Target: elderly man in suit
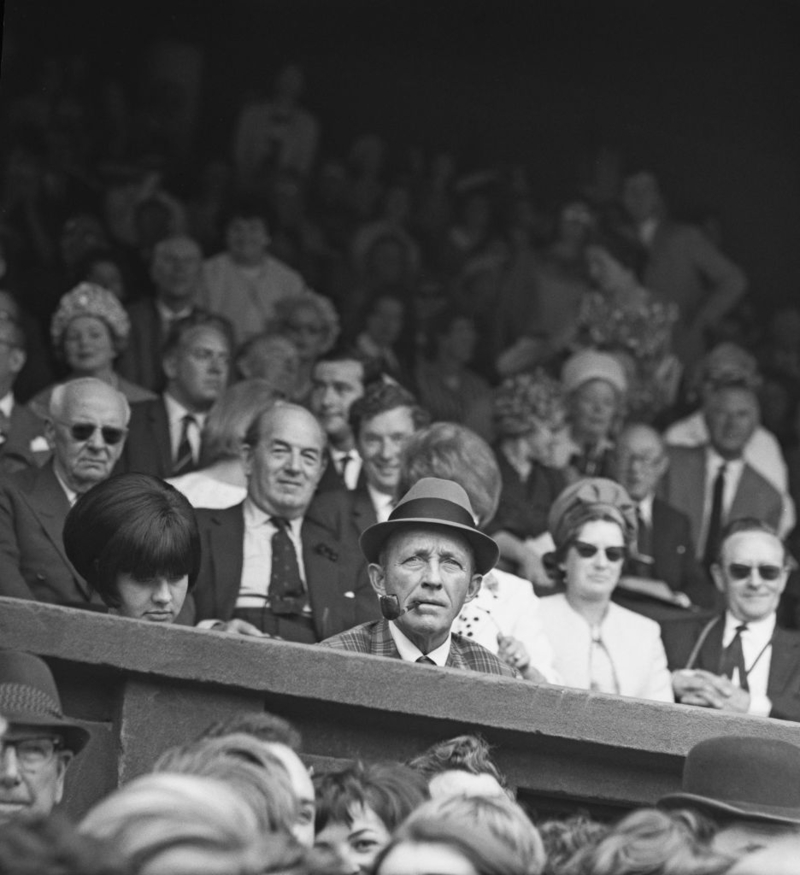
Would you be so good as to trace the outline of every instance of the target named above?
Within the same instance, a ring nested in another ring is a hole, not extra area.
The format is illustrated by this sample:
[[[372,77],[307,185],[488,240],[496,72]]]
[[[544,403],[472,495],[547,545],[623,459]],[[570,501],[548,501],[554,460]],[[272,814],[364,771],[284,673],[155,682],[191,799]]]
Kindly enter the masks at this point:
[[[228,323],[220,317],[199,312],[175,323],[163,351],[163,362],[168,384],[161,397],[133,405],[130,426],[130,435],[120,463],[120,471],[150,474],[164,479],[188,473],[197,468],[201,447],[201,433],[210,408],[224,390],[228,382],[231,354],[231,339]]]
[[[800,633],[784,630],[776,626],[776,610],[789,573],[787,553],[773,529],[756,519],[733,521],[724,534],[718,559],[712,569],[715,583],[725,601],[725,611],[707,622],[697,618],[663,625],[662,632],[669,665],[673,672],[673,687],[677,701],[727,711],[800,721]]]
[[[454,481],[423,477],[407,492],[386,521],[373,525],[362,534],[360,544],[369,565],[370,581],[380,600],[383,619],[364,624],[324,641],[323,646],[352,652],[389,657],[409,662],[514,677],[515,671],[486,649],[468,638],[452,633],[453,624],[464,605],[478,594],[484,575],[492,569],[499,555],[496,543],[477,529],[474,514],[466,492]]]
[[[104,382],[93,378],[81,378],[58,386],[52,391],[45,433],[54,456],[44,467],[24,470],[9,476],[0,485],[0,595],[86,607],[89,602],[102,604],[68,561],[61,538],[64,522],[70,507],[82,493],[109,477],[122,451],[130,415],[128,403],[123,395]]]
[[[696,546],[698,557],[708,570],[718,555],[720,532],[726,523],[738,518],[753,517],[760,519],[777,529],[783,516],[783,500],[778,490],[744,460],[743,451],[759,422],[759,407],[755,392],[748,386],[734,383],[720,386],[706,398],[704,412],[709,434],[708,445],[695,447],[670,447],[669,452],[670,465],[662,483],[662,494],[666,501],[689,517],[692,537]]]
[[[26,361],[26,338],[21,325],[6,313],[0,313],[0,472],[9,473],[30,468],[38,468],[49,458],[50,450],[45,437],[41,419],[25,407],[16,402],[13,389],[15,382]]]
[[[673,609],[663,607],[663,601],[672,596],[676,604],[687,607],[691,604],[707,607],[716,607],[715,588],[697,560],[688,517],[657,496],[658,485],[668,470],[669,462],[663,440],[656,430],[644,423],[630,423],[621,432],[616,443],[616,478],[636,504],[638,527],[636,555],[627,557],[614,600],[631,609],[660,620]]]
[[[378,615],[377,602],[358,560],[337,537],[307,511],[325,466],[326,435],[315,418],[301,406],[280,401],[256,418],[245,437],[244,457],[248,492],[244,503],[224,510],[198,509],[202,546],[202,563],[195,591],[196,615],[203,625],[241,632],[265,633],[293,641],[313,643]]]

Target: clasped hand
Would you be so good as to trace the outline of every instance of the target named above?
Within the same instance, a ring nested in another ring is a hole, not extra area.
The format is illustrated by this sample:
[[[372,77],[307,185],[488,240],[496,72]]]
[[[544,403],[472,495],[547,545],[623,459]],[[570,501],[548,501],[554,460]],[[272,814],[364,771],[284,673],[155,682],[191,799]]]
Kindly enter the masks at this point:
[[[747,713],[750,703],[750,694],[732,682],[729,678],[696,668],[695,670],[680,670],[672,672],[672,684],[676,701],[686,704],[734,712]]]

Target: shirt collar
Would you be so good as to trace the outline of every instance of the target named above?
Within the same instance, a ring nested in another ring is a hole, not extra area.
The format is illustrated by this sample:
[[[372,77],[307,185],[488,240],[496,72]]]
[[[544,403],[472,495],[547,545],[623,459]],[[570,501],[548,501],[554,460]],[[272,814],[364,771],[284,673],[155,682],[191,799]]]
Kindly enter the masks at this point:
[[[164,392],[163,396],[165,405],[170,423],[182,423],[183,417],[190,414],[196,421],[199,427],[202,429],[207,415],[205,412],[201,413],[191,411],[174,398],[170,393]]]
[[[175,311],[166,306],[162,301],[156,299],[155,303],[156,309],[160,318],[164,324],[169,325],[179,320],[187,317],[191,315],[193,311],[193,307],[189,305],[178,311]]]
[[[735,635],[736,628],[746,622],[747,626],[747,633],[755,643],[765,644],[771,640],[776,626],[776,616],[774,612],[759,620],[752,621],[743,621],[736,618],[729,610],[725,612],[725,627],[723,637],[723,646],[727,646]]]
[[[724,459],[709,443],[706,447],[707,470],[715,475],[723,463],[727,466],[727,471],[739,473],[745,464],[743,456],[730,460]]]
[[[374,488],[371,484],[367,483],[367,490],[376,513],[379,522],[386,522],[394,507],[394,497]]]
[[[397,626],[394,622],[389,622],[389,629],[402,661],[416,662],[419,657],[424,656],[433,661],[437,666],[445,667],[451,648],[451,635],[447,636],[446,640],[442,645],[426,654],[422,653],[416,645],[411,642]]]
[[[246,529],[252,529],[267,525],[274,526],[270,519],[279,515],[268,512],[257,506],[253,500],[249,496],[245,498],[244,506],[244,521]],[[290,530],[295,537],[299,538],[303,520],[302,515],[288,521]]]
[[[77,500],[78,494],[68,486],[66,482],[61,475],[56,465],[54,465],[53,470],[57,479],[69,502],[70,506],[74,505]]]
[[[638,503],[638,508],[642,518],[648,526],[652,525],[653,511],[653,502],[654,496],[650,493]]]
[[[0,410],[5,416],[10,418],[12,414],[14,405],[14,397],[12,392],[8,392],[4,397],[0,399]]]

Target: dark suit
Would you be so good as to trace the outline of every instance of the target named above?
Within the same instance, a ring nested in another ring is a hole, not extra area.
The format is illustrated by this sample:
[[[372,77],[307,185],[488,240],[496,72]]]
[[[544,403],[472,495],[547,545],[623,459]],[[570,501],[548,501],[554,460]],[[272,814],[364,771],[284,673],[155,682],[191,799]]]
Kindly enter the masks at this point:
[[[145,473],[165,479],[172,475],[173,465],[169,421],[163,397],[131,405],[131,416],[128,435],[123,452],[114,473]]]
[[[80,577],[67,558],[62,539],[64,521],[69,510],[69,502],[55,474],[51,460],[42,468],[27,469],[9,476],[0,486],[0,595],[31,599],[63,605],[101,604],[98,597],[92,595],[86,582]]]
[[[48,449],[32,451],[31,444],[36,438],[42,439],[36,443],[44,442],[44,430],[42,420],[25,407],[15,402],[9,421],[5,441],[0,447],[0,470],[8,474],[30,468],[40,468],[49,458],[52,452]]]
[[[694,605],[706,608],[716,608],[720,606],[716,589],[696,559],[689,521],[685,514],[677,510],[659,498],[654,498],[652,506],[651,539],[650,553],[655,563],[649,568],[649,577],[665,582],[673,592],[684,592]],[[642,607],[641,599],[618,592],[614,596],[615,602],[659,621],[665,618],[664,610],[669,616],[682,609],[665,609],[656,614]],[[624,567],[623,575],[641,575],[636,559],[628,559]]]
[[[317,494],[335,491],[347,491],[347,487],[342,476],[337,469],[329,449],[327,450],[327,463],[325,470],[316,490]],[[356,485],[356,489],[365,489],[366,485],[366,479],[363,464],[362,464]]]
[[[321,646],[352,652],[397,659],[401,658],[390,632],[388,620],[381,619],[374,622],[363,624],[323,641]],[[473,641],[458,634],[451,634],[451,645],[446,666],[452,668],[515,678],[514,670],[485,648]]]
[[[131,326],[128,342],[116,364],[117,371],[125,378],[152,391],[159,392],[163,390],[166,380],[162,367],[162,349],[165,338],[162,331],[161,320],[153,298],[147,298],[133,302],[127,309]]]
[[[315,519],[309,509],[302,523],[303,560],[310,606],[317,639],[321,640],[370,619],[380,616],[377,598],[369,582],[360,552],[356,555],[328,529]],[[201,567],[194,593],[197,620],[216,619],[227,621],[232,618],[239,592],[243,568],[244,518],[244,503],[223,510],[199,509],[197,515],[201,535],[202,553]]]
[[[668,448],[670,464],[661,484],[660,495],[672,506],[685,514],[689,519],[692,538],[697,552],[697,558],[701,558],[704,546],[701,542],[706,486],[706,448],[702,446],[696,447],[673,446]],[[778,529],[783,511],[783,500],[779,491],[749,465],[745,463],[738,487],[725,522],[747,517],[757,518]]]
[[[695,668],[718,674],[722,652],[722,642],[725,624],[724,614],[719,616],[709,630],[694,660],[689,664],[692,653],[708,623],[707,619],[697,618],[667,623],[662,626],[662,636],[670,669]],[[772,641],[772,653],[768,681],[767,694],[773,704],[769,717],[800,722],[800,633],[783,629],[776,626]]]

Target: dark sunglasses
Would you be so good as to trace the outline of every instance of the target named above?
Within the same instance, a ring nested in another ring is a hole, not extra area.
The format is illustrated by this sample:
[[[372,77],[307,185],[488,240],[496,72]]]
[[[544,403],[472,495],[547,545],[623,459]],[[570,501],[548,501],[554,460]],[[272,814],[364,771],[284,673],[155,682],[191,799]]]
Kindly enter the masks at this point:
[[[112,446],[121,442],[127,434],[128,430],[109,426],[99,426],[89,423],[77,423],[73,424],[65,423],[61,423],[67,427],[72,438],[78,442],[84,442],[89,440],[98,428],[99,429],[106,444]]]
[[[586,559],[593,557],[602,549],[592,544],[580,541],[575,541],[574,546],[579,556]],[[624,560],[626,551],[624,547],[620,546],[613,546],[604,548],[605,558],[612,563],[617,563]]]
[[[739,581],[747,579],[750,577],[753,571],[757,572],[761,579],[768,581],[774,581],[778,579],[784,570],[781,566],[771,565],[749,565],[736,563],[732,563],[727,566],[729,575],[734,579]]]

